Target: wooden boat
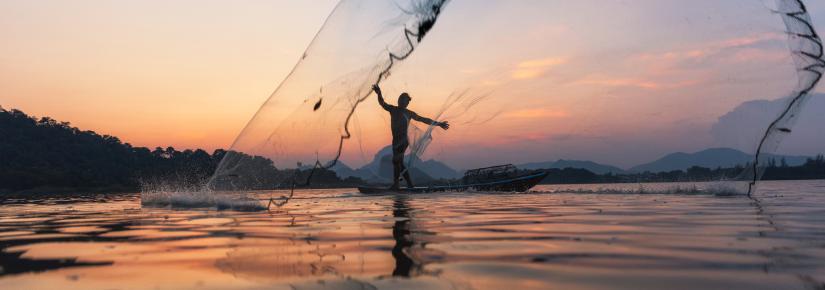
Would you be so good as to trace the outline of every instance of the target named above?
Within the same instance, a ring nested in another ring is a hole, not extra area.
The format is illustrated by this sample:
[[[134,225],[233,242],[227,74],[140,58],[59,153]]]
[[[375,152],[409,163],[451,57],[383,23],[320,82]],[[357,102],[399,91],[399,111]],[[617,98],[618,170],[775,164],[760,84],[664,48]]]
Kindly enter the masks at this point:
[[[366,194],[420,193],[441,192],[446,192],[450,191],[454,192],[471,190],[478,191],[509,192],[523,192],[528,190],[537,184],[549,174],[543,171],[518,170],[512,164],[502,165],[468,170],[465,174],[460,183],[453,185],[440,185],[394,189],[389,189],[386,187],[372,187],[368,186],[358,187],[359,192]]]

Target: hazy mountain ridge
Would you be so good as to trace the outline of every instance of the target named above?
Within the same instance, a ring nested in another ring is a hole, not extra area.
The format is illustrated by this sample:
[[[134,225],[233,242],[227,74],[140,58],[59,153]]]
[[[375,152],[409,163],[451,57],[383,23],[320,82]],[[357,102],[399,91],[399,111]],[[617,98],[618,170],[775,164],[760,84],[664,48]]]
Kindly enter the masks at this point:
[[[671,153],[653,161],[634,166],[627,170],[614,166],[586,160],[573,160],[559,159],[555,161],[535,162],[526,163],[515,165],[521,169],[562,169],[567,168],[584,169],[597,174],[613,173],[613,174],[649,172],[664,172],[676,170],[685,170],[694,166],[698,166],[707,168],[730,167],[746,164],[753,161],[753,155],[732,148],[710,148],[692,153],[679,152]],[[371,162],[357,169],[354,169],[339,161],[332,169],[342,178],[353,176],[369,181],[388,182],[392,179],[391,151],[389,146],[379,151]],[[411,171],[414,181],[419,180],[423,182],[434,179],[443,179],[460,178],[462,171],[458,171],[439,161],[431,159],[424,161],[417,159]],[[793,166],[804,164],[808,156],[790,156],[766,154],[767,159],[774,159],[778,165],[784,157],[786,165]]]
[[[726,167],[734,167],[738,165],[744,165],[753,161],[753,155],[735,149],[727,148],[712,148],[690,153],[679,152],[668,154],[651,162],[638,165],[626,170],[629,172],[642,172],[646,171],[653,172],[659,172],[677,170],[684,170],[693,166],[697,166],[709,168]],[[784,158],[789,166],[796,166],[804,163],[809,156],[788,156],[769,154],[764,155],[769,159],[775,159],[778,164]]]
[[[391,147],[387,146],[378,151],[374,156],[372,161],[359,168],[354,169],[339,161],[332,169],[342,178],[352,176],[373,182],[391,182],[392,176]],[[426,182],[435,179],[447,179],[460,178],[462,174],[443,163],[432,159],[424,161],[417,158],[413,161],[413,165],[409,170],[412,178],[414,182]]]
[[[616,173],[622,173],[624,170],[615,166],[597,163],[596,162],[579,160],[570,160],[560,159],[556,161],[539,162],[523,163],[515,166],[521,169],[528,169],[532,170],[537,169],[548,169],[555,168],[559,169],[570,168],[585,169],[597,174]]]

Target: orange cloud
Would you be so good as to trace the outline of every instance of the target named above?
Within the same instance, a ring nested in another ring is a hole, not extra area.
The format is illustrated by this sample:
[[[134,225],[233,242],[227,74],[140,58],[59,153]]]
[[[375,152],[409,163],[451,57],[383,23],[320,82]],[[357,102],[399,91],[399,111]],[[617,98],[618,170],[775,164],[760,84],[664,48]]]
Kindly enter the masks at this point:
[[[543,59],[529,60],[518,63],[510,76],[514,79],[530,79],[538,77],[544,74],[545,71],[552,67],[565,63],[566,60],[562,58],[545,58]]]
[[[743,37],[729,39],[720,42],[713,46],[723,48],[729,48],[745,46],[751,45],[759,42],[773,40],[782,40],[786,37],[783,34],[770,32],[772,33],[765,33]]]
[[[651,81],[635,79],[623,78],[594,78],[590,78],[584,79],[573,82],[574,85],[587,85],[610,86],[624,86],[637,87],[647,89],[655,89],[660,87],[659,84]]]
[[[571,85],[589,85],[600,86],[623,87],[634,87],[644,89],[669,89],[688,86],[698,84],[699,80],[691,80],[675,82],[658,82],[650,80],[633,78],[616,78],[600,76],[591,76],[572,82]]]
[[[502,116],[512,118],[561,118],[568,117],[569,113],[566,111],[558,109],[537,108],[535,109],[528,109],[518,110],[506,113]]]

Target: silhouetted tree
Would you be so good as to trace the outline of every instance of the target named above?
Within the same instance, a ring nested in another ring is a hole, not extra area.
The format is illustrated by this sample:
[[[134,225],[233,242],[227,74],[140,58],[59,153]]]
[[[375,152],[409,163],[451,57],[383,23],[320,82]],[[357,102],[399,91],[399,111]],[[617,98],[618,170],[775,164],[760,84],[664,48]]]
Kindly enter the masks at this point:
[[[7,110],[0,107],[0,191],[15,191],[40,188],[45,191],[56,189],[82,189],[103,188],[121,190],[137,190],[141,181],[162,181],[174,183],[191,184],[201,183],[211,176],[228,151],[219,149],[210,154],[200,149],[179,151],[172,147],[163,148],[157,147],[152,151],[144,147],[134,147],[116,137],[78,129],[67,122],[60,122],[48,117],[37,119],[15,109]],[[283,180],[286,173],[275,168],[271,160],[258,156],[246,156],[253,161],[248,171],[266,182],[258,189],[284,187],[275,180]],[[330,172],[320,174],[327,186],[352,184],[353,180],[345,182]]]

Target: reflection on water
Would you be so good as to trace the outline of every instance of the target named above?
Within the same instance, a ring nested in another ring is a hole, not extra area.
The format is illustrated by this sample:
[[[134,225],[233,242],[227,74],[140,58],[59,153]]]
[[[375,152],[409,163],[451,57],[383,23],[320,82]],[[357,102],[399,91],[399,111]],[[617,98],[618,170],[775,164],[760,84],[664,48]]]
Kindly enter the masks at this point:
[[[205,209],[141,208],[138,195],[33,196],[27,199],[4,197],[0,210],[0,285],[2,289],[270,289],[544,289],[551,288],[574,289],[614,288],[637,289],[683,288],[801,289],[823,287],[825,270],[825,182],[771,182],[764,185],[756,201],[749,198],[675,194],[565,194],[569,187],[547,186],[538,189],[545,193],[511,194],[460,193],[412,195],[364,196],[348,190],[317,190],[301,192],[278,212],[221,212]],[[589,188],[597,193],[605,184]]]
[[[395,241],[395,244],[392,250],[392,255],[395,260],[395,267],[392,273],[393,276],[410,277],[414,269],[418,271],[420,266],[412,258],[406,251],[411,251],[414,243],[410,229],[411,218],[406,196],[398,196],[394,197],[393,210],[393,217],[395,217],[395,221],[392,228],[392,234]]]

